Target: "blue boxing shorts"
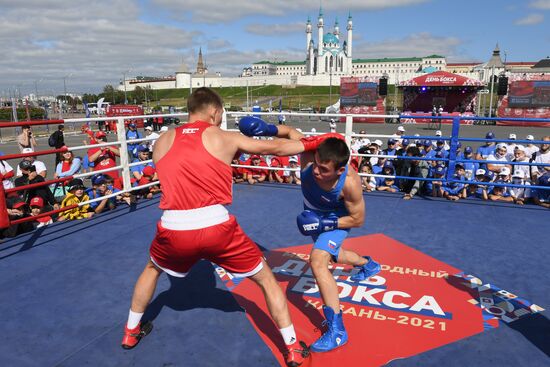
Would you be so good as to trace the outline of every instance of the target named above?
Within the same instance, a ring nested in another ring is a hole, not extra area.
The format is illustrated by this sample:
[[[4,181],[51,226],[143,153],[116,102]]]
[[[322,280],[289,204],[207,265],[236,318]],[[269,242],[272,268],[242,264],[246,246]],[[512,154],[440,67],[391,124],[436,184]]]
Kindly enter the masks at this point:
[[[316,236],[312,236],[314,241],[313,249],[317,249],[325,251],[332,255],[333,262],[337,262],[338,257],[341,246],[343,242],[346,238],[349,232],[349,229],[338,229],[322,233]]]

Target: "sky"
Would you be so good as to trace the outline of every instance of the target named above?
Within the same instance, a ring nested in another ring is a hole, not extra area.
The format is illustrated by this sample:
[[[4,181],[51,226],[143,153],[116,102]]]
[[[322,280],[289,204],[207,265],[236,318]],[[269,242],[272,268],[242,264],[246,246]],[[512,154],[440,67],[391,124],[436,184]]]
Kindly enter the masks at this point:
[[[173,75],[183,62],[192,71],[196,68],[198,51],[201,47],[210,72],[220,72],[225,76],[236,76],[246,67],[257,61],[299,61],[305,59],[305,23],[310,16],[313,26],[313,40],[317,40],[317,20],[321,3],[324,15],[325,33],[333,31],[334,22],[338,18],[341,34],[345,37],[348,13],[353,17],[353,58],[408,57],[438,54],[446,56],[447,62],[488,61],[497,42],[506,61],[537,61],[550,55],[550,0],[337,0],[281,0],[277,1],[253,0],[30,0],[20,1],[0,0],[0,96],[5,97],[16,89],[23,94],[34,93],[37,89],[39,95],[70,93],[99,93],[106,84],[118,85],[124,77]]]

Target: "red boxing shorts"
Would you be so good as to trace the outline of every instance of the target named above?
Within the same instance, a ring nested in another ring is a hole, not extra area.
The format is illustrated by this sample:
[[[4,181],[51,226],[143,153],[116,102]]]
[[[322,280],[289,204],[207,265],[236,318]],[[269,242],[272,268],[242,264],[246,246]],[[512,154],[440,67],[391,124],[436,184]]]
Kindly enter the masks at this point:
[[[173,213],[172,219],[180,222],[170,226],[164,215],[157,225],[157,232],[150,248],[150,255],[153,263],[168,274],[177,277],[184,277],[195,263],[201,259],[205,259],[214,263],[223,268],[237,277],[246,277],[254,275],[262,269],[263,265],[262,261],[263,255],[257,246],[243,231],[237,222],[234,216],[228,216],[224,222],[196,229],[177,230],[172,228],[181,228],[181,218],[181,214],[190,211],[164,211]],[[187,222],[182,228],[189,227]]]

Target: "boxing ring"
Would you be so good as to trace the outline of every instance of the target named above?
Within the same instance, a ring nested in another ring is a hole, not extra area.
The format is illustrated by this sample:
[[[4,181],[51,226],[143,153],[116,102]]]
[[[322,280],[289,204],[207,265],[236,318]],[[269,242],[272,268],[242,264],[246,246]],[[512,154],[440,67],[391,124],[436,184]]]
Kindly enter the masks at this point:
[[[365,193],[366,221],[362,228],[353,229],[345,245],[364,255],[371,255],[383,264],[380,278],[358,286],[348,283],[349,269],[336,268],[350,341],[345,347],[324,355],[314,354],[307,365],[316,366],[420,366],[458,366],[483,364],[547,366],[550,355],[550,323],[545,312],[539,312],[550,304],[550,284],[547,273],[550,256],[547,230],[548,208],[466,200],[455,203],[439,198],[424,198],[405,201],[398,195],[387,193]],[[0,342],[0,364],[4,366],[250,366],[279,366],[281,362],[275,328],[257,291],[252,290],[247,280],[239,282],[210,263],[201,261],[184,280],[162,275],[153,300],[144,317],[154,322],[154,330],[135,349],[127,351],[120,348],[120,340],[135,282],[148,258],[148,248],[161,214],[157,197],[83,220],[55,223],[0,243],[1,314],[4,328]],[[319,298],[312,287],[306,260],[310,242],[296,228],[295,217],[303,208],[299,185],[266,184],[234,185],[234,203],[227,209],[234,214],[245,231],[262,249],[287,295],[298,335],[309,344],[320,336]],[[130,186],[125,139],[119,135],[123,189],[129,192],[138,189]],[[453,147],[459,140],[458,131],[447,138]],[[346,130],[348,143],[353,135],[351,126]],[[124,120],[119,118],[119,131],[124,131]],[[450,155],[449,166],[459,159]]]

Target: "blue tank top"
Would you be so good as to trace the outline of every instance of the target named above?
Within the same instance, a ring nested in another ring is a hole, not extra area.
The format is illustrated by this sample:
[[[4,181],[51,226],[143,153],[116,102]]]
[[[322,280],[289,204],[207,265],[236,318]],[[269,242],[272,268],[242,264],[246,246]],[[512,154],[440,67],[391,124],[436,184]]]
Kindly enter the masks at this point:
[[[311,210],[324,216],[326,215],[333,214],[339,217],[349,215],[347,208],[345,207],[344,200],[340,196],[348,171],[348,166],[346,166],[344,173],[340,176],[336,185],[329,191],[323,190],[315,181],[312,170],[313,170],[313,164],[310,164],[306,169],[301,172],[301,187],[304,198],[304,209]]]

